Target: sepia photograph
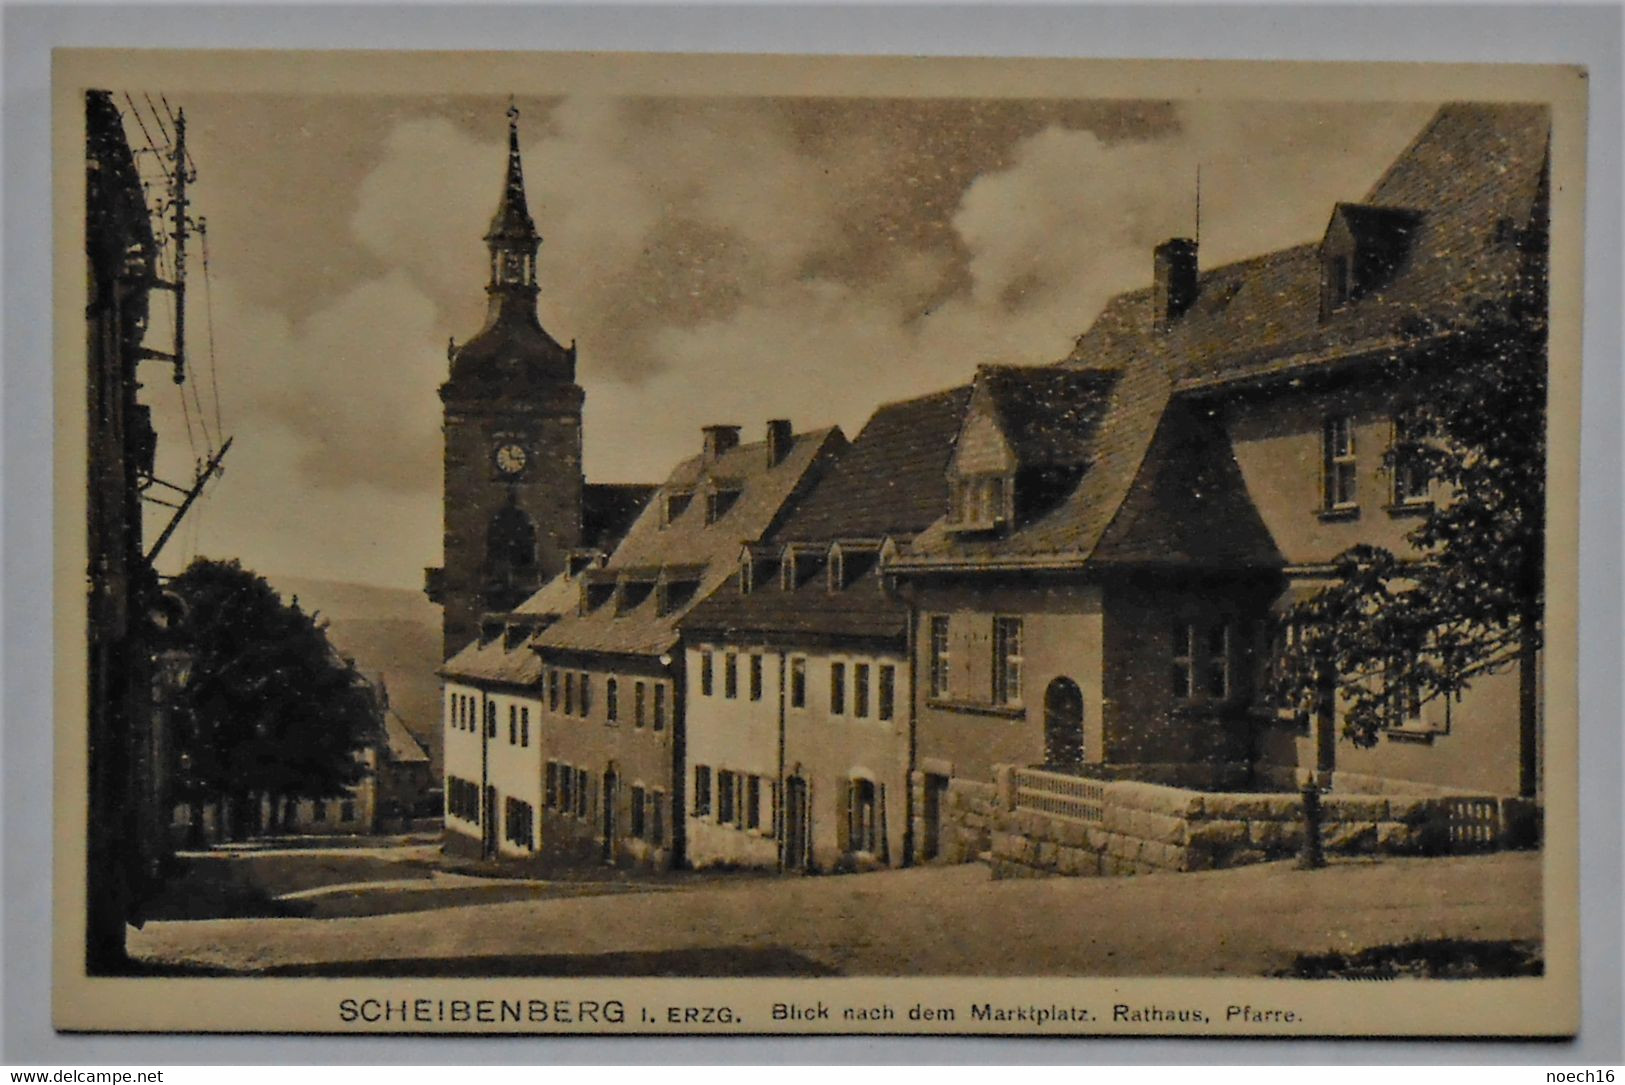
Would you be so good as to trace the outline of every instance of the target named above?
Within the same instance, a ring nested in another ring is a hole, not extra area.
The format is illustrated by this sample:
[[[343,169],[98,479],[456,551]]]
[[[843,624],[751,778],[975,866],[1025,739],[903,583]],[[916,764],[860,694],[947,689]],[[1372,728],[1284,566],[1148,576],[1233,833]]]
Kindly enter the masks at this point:
[[[56,54],[58,611],[80,626],[58,642],[56,1027],[95,1030],[1396,1035],[1571,1035],[1578,1019],[1575,646],[1579,273],[1586,84],[1577,69],[502,54]]]

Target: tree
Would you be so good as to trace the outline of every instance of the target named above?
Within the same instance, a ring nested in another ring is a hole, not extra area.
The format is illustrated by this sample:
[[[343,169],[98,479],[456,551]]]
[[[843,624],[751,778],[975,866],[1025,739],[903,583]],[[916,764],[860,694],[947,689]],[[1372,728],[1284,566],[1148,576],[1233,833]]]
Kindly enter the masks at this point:
[[[236,838],[252,830],[262,800],[269,800],[275,815],[289,800],[334,798],[360,780],[364,770],[355,753],[374,738],[381,721],[374,692],[349,661],[338,656],[317,618],[282,600],[266,581],[238,564],[199,558],[171,583],[187,608],[179,639],[192,658],[191,678],[180,697],[185,723],[175,743],[177,799],[194,805],[194,822],[201,803],[213,802],[230,811],[229,832]]]
[[[1407,539],[1411,551],[1400,555],[1375,546],[1356,546],[1337,557],[1335,584],[1293,607],[1285,619],[1297,635],[1287,638],[1278,672],[1277,696],[1310,714],[1334,694],[1346,709],[1344,736],[1357,745],[1371,745],[1405,706],[1457,696],[1479,676],[1520,666],[1524,793],[1533,794],[1536,662],[1543,636],[1547,367],[1543,261],[1531,260],[1516,296],[1506,305],[1482,308],[1456,327],[1415,328],[1418,339],[1435,345],[1390,359],[1391,377],[1404,386],[1426,389],[1383,461],[1386,471],[1422,471],[1434,484],[1435,504]]]

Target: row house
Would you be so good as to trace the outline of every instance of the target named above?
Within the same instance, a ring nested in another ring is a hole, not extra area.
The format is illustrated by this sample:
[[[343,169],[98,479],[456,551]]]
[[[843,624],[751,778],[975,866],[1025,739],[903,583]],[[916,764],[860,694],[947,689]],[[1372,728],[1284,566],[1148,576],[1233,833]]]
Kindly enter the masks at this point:
[[[666,869],[683,862],[683,756],[684,668],[677,650],[679,621],[732,574],[740,544],[767,534],[847,446],[838,427],[794,435],[788,421],[774,420],[761,443],[740,444],[738,426],[705,426],[702,453],[678,465],[647,503],[612,553],[573,555],[564,571],[511,613],[490,616],[480,638],[443,665],[447,703],[447,844],[488,855],[557,863],[604,863]]]
[[[688,680],[685,719],[688,862],[695,867],[722,865],[799,870],[859,869],[902,864],[908,855],[912,688],[906,603],[888,591],[880,572],[885,558],[938,517],[947,493],[946,468],[969,389],[959,388],[879,408],[838,463],[774,533],[740,549],[737,573],[681,622]]]
[[[1097,776],[1142,778],[1208,788],[1288,786],[1309,775],[1336,789],[1534,794],[1538,740],[1521,705],[1518,666],[1481,677],[1459,701],[1404,706],[1374,748],[1338,742],[1342,721],[1334,699],[1311,720],[1274,712],[1264,685],[1280,614],[1328,583],[1334,557],[1359,542],[1405,552],[1408,533],[1441,493],[1415,465],[1385,463],[1385,453],[1428,381],[1395,377],[1485,310],[1516,307],[1545,251],[1548,116],[1545,108],[1519,105],[1446,105],[1360,202],[1336,205],[1321,241],[1202,271],[1195,242],[1178,238],[1155,248],[1151,287],[1115,297],[1062,363],[1046,370],[983,369],[978,374],[949,469],[949,496],[940,516],[885,567],[912,611],[918,855],[930,857],[941,843],[943,797],[954,781],[990,787],[995,764],[1052,765]]]

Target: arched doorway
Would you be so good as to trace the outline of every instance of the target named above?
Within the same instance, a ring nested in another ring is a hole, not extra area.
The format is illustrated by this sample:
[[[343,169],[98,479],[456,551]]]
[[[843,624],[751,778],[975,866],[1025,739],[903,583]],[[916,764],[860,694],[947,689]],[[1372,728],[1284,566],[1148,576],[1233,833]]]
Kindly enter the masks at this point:
[[[1069,678],[1058,677],[1049,684],[1044,696],[1045,719],[1045,763],[1052,766],[1071,766],[1083,762],[1083,698],[1079,686]]]

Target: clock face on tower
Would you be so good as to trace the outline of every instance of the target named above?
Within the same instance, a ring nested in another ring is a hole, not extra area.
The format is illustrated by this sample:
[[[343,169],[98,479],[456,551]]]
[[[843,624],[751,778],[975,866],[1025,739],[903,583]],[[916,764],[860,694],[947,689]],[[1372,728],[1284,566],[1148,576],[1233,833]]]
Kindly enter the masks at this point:
[[[520,474],[525,468],[528,458],[527,453],[523,446],[515,442],[509,441],[498,445],[494,451],[493,460],[495,467],[500,474],[511,477]]]

